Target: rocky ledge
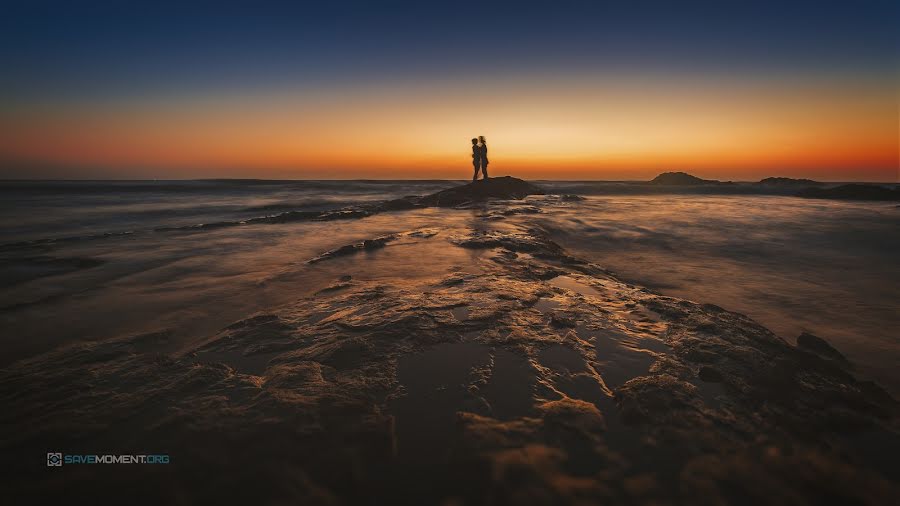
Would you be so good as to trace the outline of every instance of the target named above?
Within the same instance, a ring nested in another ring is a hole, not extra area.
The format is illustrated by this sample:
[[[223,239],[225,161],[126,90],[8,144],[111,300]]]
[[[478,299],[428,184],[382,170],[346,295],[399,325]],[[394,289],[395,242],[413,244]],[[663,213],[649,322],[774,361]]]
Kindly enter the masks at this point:
[[[8,495],[62,500],[77,495],[100,503],[127,495],[141,503],[366,504],[821,504],[888,504],[898,496],[895,457],[899,450],[898,403],[874,383],[856,379],[848,362],[821,338],[805,334],[796,348],[747,317],[713,305],[663,296],[621,281],[601,267],[572,256],[537,229],[489,218],[513,203],[497,203],[470,227],[399,232],[321,254],[310,267],[346,270],[318,294],[236,322],[180,355],[160,355],[153,344],[168,337],[162,332],[73,346],[15,364],[0,373],[1,451],[18,464],[7,472]],[[47,450],[74,453],[163,452],[171,455],[171,465],[138,470],[127,466],[70,466],[48,470],[43,460]],[[377,258],[389,258],[395,248],[419,248],[421,257],[439,261],[433,252],[459,249],[459,262],[446,264],[446,275],[412,278],[407,271],[360,277]]]
[[[508,200],[519,200],[531,195],[544,195],[543,190],[535,185],[511,176],[498,177],[475,181],[471,183],[446,189],[433,194],[422,196],[409,196],[388,201],[327,211],[289,211],[275,215],[251,219],[244,222],[234,222],[233,224],[281,223],[296,221],[325,221],[361,218],[384,212],[405,210],[429,207],[457,207],[480,203],[493,199]],[[568,198],[578,198],[568,194]]]

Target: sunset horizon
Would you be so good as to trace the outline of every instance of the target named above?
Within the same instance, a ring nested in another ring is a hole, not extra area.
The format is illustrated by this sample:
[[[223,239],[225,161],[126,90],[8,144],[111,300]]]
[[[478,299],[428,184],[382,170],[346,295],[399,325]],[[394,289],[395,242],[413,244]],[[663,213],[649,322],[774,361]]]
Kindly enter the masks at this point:
[[[606,180],[643,179],[674,169],[717,179],[755,180],[774,175],[832,181],[899,181],[900,129],[894,32],[876,1],[870,10],[822,6],[662,7],[639,14],[626,8],[581,5],[571,13],[532,6],[485,6],[478,9],[479,22],[495,29],[462,37],[467,11],[435,6],[354,10],[320,5],[281,12],[233,7],[212,12],[196,7],[185,9],[175,21],[163,6],[138,10],[80,7],[24,10],[16,25],[7,26],[2,66],[17,69],[0,80],[0,178],[114,179],[273,178],[308,179],[414,179],[466,177],[468,139],[481,134],[490,139],[497,170],[529,178]],[[326,28],[313,22],[315,14],[336,20]],[[239,41],[229,36],[235,30],[249,35]]]
[[[199,100],[149,97],[39,107],[40,114],[22,104],[0,126],[0,177],[162,179],[237,177],[269,179],[417,179],[467,177],[469,138],[482,134],[490,138],[497,168],[526,178],[608,180],[649,178],[659,172],[677,170],[717,179],[755,180],[774,175],[833,181],[870,181],[897,182],[900,151],[896,105],[891,111],[892,88],[852,79],[842,83],[815,78],[798,83],[733,81],[727,93],[716,89],[716,78],[667,86],[674,89],[627,91],[642,84],[641,79],[602,86],[602,77],[597,91],[557,98],[543,89],[537,94],[512,84],[509,91],[446,86],[448,91],[423,93],[417,86],[405,92],[360,89],[307,98],[302,95],[270,93],[206,96]],[[479,120],[473,123],[466,109],[470,94],[478,99]],[[582,77],[577,84],[588,89],[592,80]],[[360,101],[348,106],[343,103],[350,97]],[[554,83],[562,95],[565,84]]]
[[[900,110],[900,3],[896,0],[581,0],[379,1],[37,0],[7,3],[0,18],[0,332],[0,451],[11,464],[4,473],[3,504],[346,506],[608,506],[887,505],[900,497]]]

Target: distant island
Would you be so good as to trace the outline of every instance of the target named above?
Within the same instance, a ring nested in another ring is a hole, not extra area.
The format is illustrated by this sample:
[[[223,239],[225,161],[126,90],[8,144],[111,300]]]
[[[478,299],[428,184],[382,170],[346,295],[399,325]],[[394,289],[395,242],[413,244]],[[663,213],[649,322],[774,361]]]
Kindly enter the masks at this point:
[[[900,190],[876,183],[852,183],[848,184],[828,183],[807,179],[783,177],[768,177],[756,182],[745,182],[739,183],[705,179],[683,172],[664,172],[644,184],[659,187],[697,187],[691,193],[708,193],[712,192],[772,194],[808,198],[875,201],[893,201],[900,200]]]
[[[808,179],[802,179],[783,177],[768,177],[759,181],[759,184],[777,186],[819,186],[825,183]]]
[[[718,180],[704,179],[685,172],[665,172],[660,174],[650,181],[649,184],[658,185],[710,185],[735,184],[731,182],[723,182]],[[761,180],[756,184],[771,186],[818,186],[824,184],[820,182],[808,179],[802,179],[783,177],[768,177]]]
[[[649,181],[649,184],[656,185],[662,185],[666,186],[671,185],[695,185],[720,184],[721,182],[717,180],[706,180],[684,172],[667,172],[657,175],[653,180]]]

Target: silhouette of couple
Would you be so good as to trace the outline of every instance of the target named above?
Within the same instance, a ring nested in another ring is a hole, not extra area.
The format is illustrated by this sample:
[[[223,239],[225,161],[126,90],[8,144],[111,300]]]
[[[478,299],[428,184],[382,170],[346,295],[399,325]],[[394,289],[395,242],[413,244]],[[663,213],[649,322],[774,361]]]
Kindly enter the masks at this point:
[[[484,179],[488,179],[488,173],[487,169],[488,163],[488,152],[484,135],[477,138],[472,138],[472,154],[474,170],[473,178],[473,182],[478,179],[479,170],[481,170]]]

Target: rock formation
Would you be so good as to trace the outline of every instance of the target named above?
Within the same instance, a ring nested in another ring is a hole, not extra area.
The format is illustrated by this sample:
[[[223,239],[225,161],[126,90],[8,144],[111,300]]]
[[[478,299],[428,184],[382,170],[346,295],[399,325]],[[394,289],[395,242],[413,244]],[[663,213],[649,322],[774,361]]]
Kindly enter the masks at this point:
[[[671,185],[696,185],[719,184],[720,182],[716,180],[708,180],[702,179],[684,172],[666,172],[661,174],[660,174],[650,181],[649,184],[666,186]]]
[[[817,186],[824,184],[820,182],[808,179],[799,179],[783,177],[768,177],[759,181],[758,184],[770,186],[798,186],[800,187]]]
[[[357,504],[794,504],[798,503],[887,504],[898,496],[894,450],[898,445],[898,403],[875,384],[856,379],[839,353],[816,336],[801,337],[796,348],[747,317],[712,305],[663,296],[621,281],[601,267],[572,256],[540,230],[490,218],[523,204],[506,200],[483,202],[486,211],[468,227],[407,231],[352,244],[315,257],[316,267],[347,270],[316,294],[239,320],[179,354],[160,355],[153,344],[168,337],[161,332],[79,344],[23,361],[0,372],[0,450],[18,463],[7,472],[8,493],[25,498],[40,491],[47,503],[72,497],[132,497],[148,503]],[[367,278],[369,260],[401,248],[417,248],[421,258],[436,262],[435,252],[460,249],[460,263],[446,265],[445,275],[414,279],[402,271]],[[47,470],[43,454],[56,450],[72,453],[165,452],[173,464],[149,469],[72,466]],[[476,198],[520,198],[535,188],[500,178],[423,198],[416,205],[459,205]],[[548,198],[545,205],[568,205]]]

